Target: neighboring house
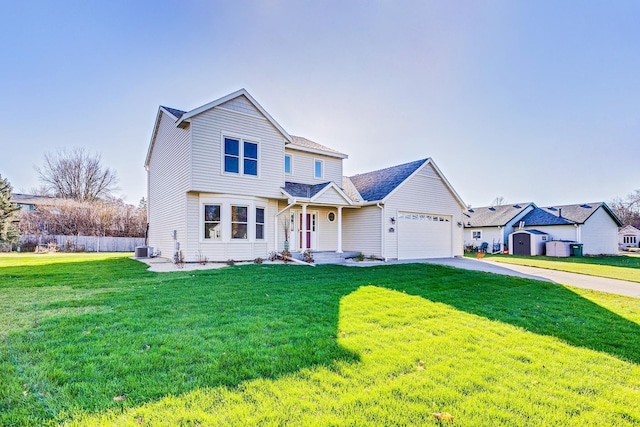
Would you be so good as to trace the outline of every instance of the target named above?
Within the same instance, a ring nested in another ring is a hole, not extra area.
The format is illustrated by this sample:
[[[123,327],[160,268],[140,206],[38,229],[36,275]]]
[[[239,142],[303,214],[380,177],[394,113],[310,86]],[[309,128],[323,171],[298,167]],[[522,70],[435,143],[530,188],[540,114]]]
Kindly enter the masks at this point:
[[[290,135],[268,114],[246,90],[243,89],[188,112],[159,106],[145,164],[148,182],[149,245],[166,257],[174,257],[179,250],[187,262],[205,258],[212,261],[249,260],[283,250],[286,240],[291,251],[357,251],[383,258],[451,257],[462,254],[462,211],[465,205],[430,158],[354,177],[343,177],[343,161],[348,155],[304,138]]]
[[[465,246],[472,246],[476,248],[481,246],[483,242],[487,242],[490,252],[503,251],[509,240],[509,234],[513,232],[513,226],[518,224],[522,217],[537,207],[533,202],[475,208],[470,208],[463,213],[464,233],[464,242]]]
[[[514,229],[519,229],[521,224],[523,229],[528,230],[535,229],[548,234],[551,240],[561,240],[578,242],[583,244],[583,255],[612,255],[618,253],[618,228],[623,224],[604,202],[591,203],[535,208],[525,215],[518,223],[514,225]]]
[[[640,230],[631,225],[627,225],[619,229],[618,234],[618,238],[619,248],[624,249],[632,248],[636,248],[640,247]]]
[[[37,206],[53,205],[59,203],[60,199],[54,197],[33,195],[17,193],[12,193],[12,202],[16,204],[20,209],[30,211],[35,210]]]

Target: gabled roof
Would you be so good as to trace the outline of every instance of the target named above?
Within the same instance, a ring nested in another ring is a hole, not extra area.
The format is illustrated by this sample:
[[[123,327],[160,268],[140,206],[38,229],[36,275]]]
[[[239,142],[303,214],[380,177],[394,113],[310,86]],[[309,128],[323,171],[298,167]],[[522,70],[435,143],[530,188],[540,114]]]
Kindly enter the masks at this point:
[[[408,163],[349,177],[355,187],[365,201],[381,201],[387,196],[429,160],[428,158]]]
[[[340,187],[333,182],[327,182],[319,184],[306,184],[290,182],[285,182],[285,187],[282,187],[282,191],[288,198],[297,200],[298,202],[302,201],[317,202],[322,203],[321,196],[331,189],[338,193],[343,200],[344,198],[345,203],[349,205],[353,205],[353,201],[344,193]]]
[[[490,227],[505,226],[519,214],[532,205],[535,207],[535,203],[530,202],[526,203],[520,203],[496,206],[475,208],[469,209],[463,213],[464,225],[466,227]]]
[[[155,142],[155,139],[162,114],[168,114],[175,122],[177,128],[184,122],[188,122],[194,116],[223,104],[238,97],[243,96],[279,131],[284,137],[286,142],[292,142],[291,136],[281,127],[244,88],[237,91],[209,103],[190,111],[185,111],[164,106],[159,106],[144,166],[148,167]]]
[[[583,224],[600,208],[604,209],[618,226],[622,226],[621,222],[615,214],[604,202],[596,202],[592,203],[587,203],[544,207],[535,209],[522,218],[526,226],[549,225],[558,225]]]
[[[328,186],[332,182],[327,182],[313,185],[290,182],[285,182],[285,187],[282,188],[286,193],[294,198],[311,198],[321,191],[323,189]]]
[[[640,230],[635,227],[632,225],[627,225],[619,229],[619,233],[623,234],[625,233],[637,235],[640,235]]]
[[[174,120],[178,121],[177,120],[187,112],[180,110],[164,106],[159,106],[174,117]]]
[[[12,203],[16,204],[25,205],[49,205],[54,204],[61,201],[62,199],[56,197],[35,195],[26,194],[18,193],[11,193],[11,199]]]
[[[256,107],[265,118],[283,135],[288,142],[291,142],[291,137],[250,94],[243,88],[239,90],[202,106],[190,111],[183,113],[175,125],[180,125],[182,122],[187,121],[194,116],[216,107],[240,96],[246,97],[248,101]]]

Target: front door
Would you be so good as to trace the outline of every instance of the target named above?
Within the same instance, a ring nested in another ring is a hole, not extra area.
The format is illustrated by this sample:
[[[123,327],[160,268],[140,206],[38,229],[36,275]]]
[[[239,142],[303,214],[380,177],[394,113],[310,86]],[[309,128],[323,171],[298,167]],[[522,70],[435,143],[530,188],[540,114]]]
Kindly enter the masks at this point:
[[[314,212],[307,212],[304,218],[302,212],[298,211],[294,216],[295,220],[295,235],[296,243],[295,247],[300,251],[308,249],[316,250],[317,232],[317,214]],[[306,224],[306,232],[303,233],[303,220]]]

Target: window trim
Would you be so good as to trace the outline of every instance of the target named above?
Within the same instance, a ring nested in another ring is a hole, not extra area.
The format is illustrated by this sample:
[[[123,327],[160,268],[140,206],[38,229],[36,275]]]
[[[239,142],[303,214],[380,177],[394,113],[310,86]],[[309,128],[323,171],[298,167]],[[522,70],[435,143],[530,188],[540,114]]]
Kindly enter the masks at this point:
[[[221,174],[223,175],[256,178],[260,178],[261,174],[261,139],[252,137],[240,135],[232,132],[223,132],[221,134],[220,152],[221,158]],[[239,144],[238,151],[238,156],[232,155],[228,155],[230,156],[238,158],[238,172],[227,171],[225,167],[225,160],[227,156],[225,139],[230,139],[237,140]],[[256,159],[245,157],[245,143],[256,144]],[[245,173],[245,160],[256,160],[256,175]]]
[[[313,169],[314,170],[313,175],[315,179],[323,179],[324,177],[324,160],[322,159],[314,158]],[[316,166],[319,162],[320,166],[320,176],[317,176],[316,171],[317,173]]]
[[[266,241],[266,235],[267,231],[266,227],[267,211],[266,207],[257,204],[254,208],[254,220],[253,222],[255,226],[254,235],[254,241]],[[263,209],[263,222],[261,223],[258,222],[258,209]],[[260,224],[262,227],[262,237],[259,239],[257,231]]]
[[[230,237],[231,241],[250,241],[249,236],[249,223],[250,225],[249,216],[249,205],[237,204],[230,204],[230,233],[231,231]],[[246,208],[246,221],[233,221],[234,208]],[[233,228],[234,224],[246,224],[246,230],[245,237],[234,237],[233,232]]]
[[[284,169],[285,175],[293,175],[293,156],[290,154],[285,154],[284,157]],[[286,158],[289,158],[289,172],[287,172],[286,167]]]
[[[221,241],[222,240],[223,210],[223,205],[220,203],[202,203],[202,226],[206,226],[207,222],[212,224],[217,223],[219,228],[218,229],[218,237],[206,237],[206,232],[204,228],[201,229],[202,235],[202,240],[205,242]],[[217,206],[219,210],[219,221],[206,221],[206,206]]]

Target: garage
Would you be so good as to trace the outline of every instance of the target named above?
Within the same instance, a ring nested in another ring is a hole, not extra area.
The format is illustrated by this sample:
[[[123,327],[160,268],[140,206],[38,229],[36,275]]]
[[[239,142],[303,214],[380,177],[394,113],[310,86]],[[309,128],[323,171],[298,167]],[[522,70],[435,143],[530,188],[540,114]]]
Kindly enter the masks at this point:
[[[398,235],[398,259],[441,258],[452,256],[452,217],[445,215],[437,215],[425,213],[399,212],[398,217],[397,229]]]

